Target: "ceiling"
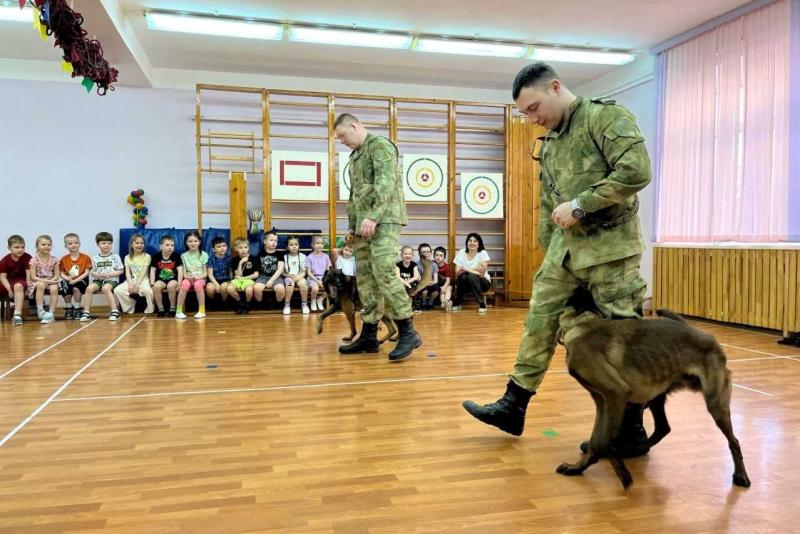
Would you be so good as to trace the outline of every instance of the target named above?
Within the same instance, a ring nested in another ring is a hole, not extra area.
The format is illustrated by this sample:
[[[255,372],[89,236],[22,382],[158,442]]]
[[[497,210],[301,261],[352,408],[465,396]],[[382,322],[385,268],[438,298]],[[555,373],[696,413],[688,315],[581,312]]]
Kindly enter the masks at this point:
[[[277,1],[235,0],[75,0],[75,10],[84,13],[84,27],[102,42],[106,58],[120,70],[120,85],[151,85],[155,69],[279,75],[442,85],[506,90],[515,73],[527,62],[523,59],[503,59],[422,53],[405,50],[389,50],[266,41],[154,31],[147,30],[142,13],[148,9],[210,13],[291,21],[500,39],[546,44],[631,50],[643,54],[650,47],[749,2],[745,0],[677,0],[665,1],[641,0],[550,1],[466,0],[455,1],[407,0],[403,2],[308,0]],[[50,43],[42,43],[27,24],[0,22],[0,59],[59,60],[59,54]],[[568,85],[576,86],[613,71],[614,66],[553,63]]]

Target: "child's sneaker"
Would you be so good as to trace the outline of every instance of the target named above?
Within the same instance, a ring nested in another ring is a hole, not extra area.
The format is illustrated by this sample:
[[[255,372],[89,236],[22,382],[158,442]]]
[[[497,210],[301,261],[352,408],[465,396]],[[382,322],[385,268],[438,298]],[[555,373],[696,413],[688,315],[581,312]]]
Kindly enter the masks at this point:
[[[81,314],[80,318],[80,322],[89,322],[92,318],[91,314],[87,311],[83,311]]]
[[[75,318],[74,313],[74,309],[71,307],[67,307],[65,310],[64,315],[64,319],[67,320],[74,320]]]
[[[164,318],[167,314],[163,309],[159,309],[157,313],[157,317],[162,318]]]
[[[23,319],[21,315],[13,315],[12,321],[12,325],[15,326],[19,326],[23,325]]]
[[[170,309],[168,313],[168,317],[173,318],[177,317],[176,316],[176,310],[174,309]]]
[[[302,314],[306,315],[310,313],[310,310],[308,305],[304,302],[303,304],[302,302]]]
[[[283,309],[283,315],[290,315],[291,313],[291,309],[289,305],[285,305]]]
[[[311,299],[310,304],[310,310],[313,311],[317,311],[317,299]]]
[[[43,311],[38,313],[38,316],[40,320],[41,324],[49,324],[54,322],[54,318],[53,314],[47,311]]]
[[[202,319],[206,317],[206,314],[202,312],[197,312],[194,316],[195,319]]]
[[[118,321],[120,318],[120,313],[118,310],[114,310],[110,313],[109,320],[110,321]]]
[[[182,320],[187,318],[187,316],[182,312],[184,311],[179,311],[181,312],[176,312],[175,317],[177,319]]]
[[[319,310],[322,311],[325,309],[324,302],[324,298],[322,297],[318,297],[317,300],[317,305]]]

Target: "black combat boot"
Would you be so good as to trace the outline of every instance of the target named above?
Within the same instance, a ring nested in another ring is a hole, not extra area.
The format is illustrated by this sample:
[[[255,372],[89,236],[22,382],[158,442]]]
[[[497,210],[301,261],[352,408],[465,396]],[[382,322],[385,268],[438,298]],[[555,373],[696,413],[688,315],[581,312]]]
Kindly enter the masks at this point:
[[[393,362],[399,361],[411,355],[412,351],[422,345],[422,339],[415,330],[413,326],[412,318],[406,318],[408,319],[394,320],[398,330],[398,340],[395,348],[389,353],[389,360]]]
[[[626,406],[620,431],[617,439],[612,443],[619,448],[621,458],[633,458],[645,455],[649,452],[648,438],[643,423],[643,413],[646,405],[629,403]],[[585,441],[580,444],[580,448],[583,453],[588,452],[589,442]]]
[[[349,344],[340,346],[338,349],[339,353],[344,354],[378,353],[380,346],[377,337],[378,323],[368,323],[364,322],[359,337],[353,342]]]
[[[506,393],[495,402],[485,405],[480,405],[470,400],[464,401],[462,405],[466,411],[479,420],[487,424],[492,425],[512,435],[519,436],[523,433],[526,409],[530,399],[534,393],[526,390],[510,380],[507,385]]]

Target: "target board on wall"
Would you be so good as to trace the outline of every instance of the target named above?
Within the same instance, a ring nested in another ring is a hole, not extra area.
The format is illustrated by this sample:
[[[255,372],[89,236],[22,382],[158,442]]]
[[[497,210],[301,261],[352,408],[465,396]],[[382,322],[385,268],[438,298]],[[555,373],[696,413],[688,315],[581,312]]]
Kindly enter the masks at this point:
[[[350,158],[351,152],[338,152],[338,173],[339,195],[339,201],[348,201],[349,199],[351,186],[350,165]]]
[[[271,171],[272,199],[280,200],[328,201],[328,154],[324,152],[286,151],[272,151],[271,158]]]
[[[461,204],[461,218],[474,218],[502,219],[504,215],[503,206],[503,173],[468,173],[461,173],[461,189],[462,193]]]
[[[403,154],[403,184],[405,200],[423,202],[446,202],[448,197],[447,179],[448,175],[447,155]]]

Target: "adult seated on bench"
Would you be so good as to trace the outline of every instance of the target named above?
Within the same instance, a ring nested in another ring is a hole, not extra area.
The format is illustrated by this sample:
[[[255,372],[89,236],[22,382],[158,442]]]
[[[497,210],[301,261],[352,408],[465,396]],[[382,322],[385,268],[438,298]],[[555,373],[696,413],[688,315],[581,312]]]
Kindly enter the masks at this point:
[[[481,236],[474,232],[468,234],[465,242],[466,248],[459,251],[453,260],[456,266],[456,292],[453,302],[452,311],[460,311],[462,301],[465,295],[472,294],[478,303],[479,307],[479,313],[485,313],[487,309],[484,295],[491,285],[491,280],[488,269],[490,258],[485,249]]]

